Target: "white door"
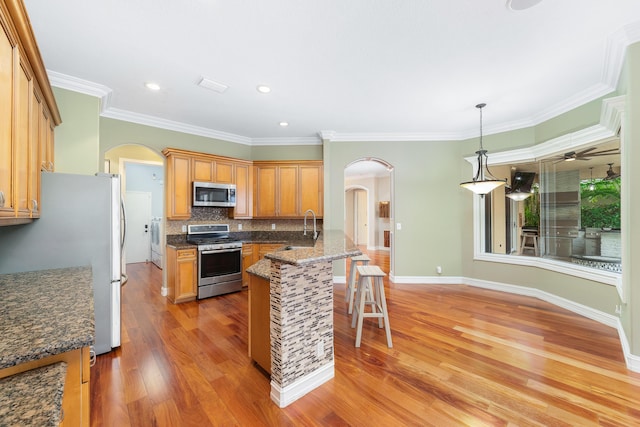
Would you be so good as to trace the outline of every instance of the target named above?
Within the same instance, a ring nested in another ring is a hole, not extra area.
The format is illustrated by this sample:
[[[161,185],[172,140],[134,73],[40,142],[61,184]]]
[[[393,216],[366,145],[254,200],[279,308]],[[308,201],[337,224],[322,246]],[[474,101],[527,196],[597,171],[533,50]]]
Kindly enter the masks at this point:
[[[368,219],[367,192],[363,190],[356,190],[355,193],[356,198],[355,205],[356,213],[355,217],[356,223],[356,236],[355,243],[358,245],[363,245],[368,246]]]
[[[125,197],[125,205],[127,217],[127,228],[125,241],[126,263],[148,262],[151,258],[151,242],[150,237],[152,193],[148,192],[131,191],[127,191]]]

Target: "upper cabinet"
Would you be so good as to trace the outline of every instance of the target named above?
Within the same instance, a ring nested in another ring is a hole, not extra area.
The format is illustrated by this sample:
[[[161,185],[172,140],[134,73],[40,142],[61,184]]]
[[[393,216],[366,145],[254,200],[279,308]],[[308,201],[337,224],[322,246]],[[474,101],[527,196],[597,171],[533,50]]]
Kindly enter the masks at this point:
[[[323,163],[319,161],[289,161],[285,162],[258,161],[254,163],[254,218],[292,218],[303,217],[306,210],[312,209],[318,217],[323,217]]]
[[[172,220],[183,220],[191,218],[192,195],[193,181],[206,182],[212,182],[236,185],[236,205],[230,213],[230,217],[237,218],[252,218],[252,175],[251,162],[243,160],[170,148],[166,148],[163,153],[167,159],[166,164],[165,184],[166,218]]]
[[[40,216],[40,170],[53,171],[53,141],[54,127],[62,122],[30,25],[23,3],[19,0],[0,0],[0,224],[14,224],[27,222]]]

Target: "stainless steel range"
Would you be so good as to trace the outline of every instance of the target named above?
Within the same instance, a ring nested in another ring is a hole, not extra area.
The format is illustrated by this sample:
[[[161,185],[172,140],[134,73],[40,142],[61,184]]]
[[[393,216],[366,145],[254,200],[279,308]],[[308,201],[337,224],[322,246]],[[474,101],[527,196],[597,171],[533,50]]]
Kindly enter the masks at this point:
[[[188,225],[187,242],[198,246],[198,287],[197,298],[201,299],[242,290],[242,242],[229,237],[229,224],[209,224],[207,225]]]

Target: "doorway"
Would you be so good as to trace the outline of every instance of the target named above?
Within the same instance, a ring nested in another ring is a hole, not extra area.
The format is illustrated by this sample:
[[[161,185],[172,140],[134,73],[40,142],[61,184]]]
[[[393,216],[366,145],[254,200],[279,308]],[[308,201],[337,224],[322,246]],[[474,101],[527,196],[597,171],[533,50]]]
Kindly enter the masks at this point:
[[[128,263],[148,262],[151,258],[151,217],[152,193],[148,192],[134,191],[127,191],[125,198],[125,206],[127,213],[127,231],[125,243],[126,253],[126,258]]]
[[[364,251],[375,252],[389,258],[388,267],[382,270],[392,276],[394,267],[393,228],[393,180],[393,166],[382,159],[364,158],[353,162],[346,166],[344,171],[345,197],[344,229],[347,236]]]

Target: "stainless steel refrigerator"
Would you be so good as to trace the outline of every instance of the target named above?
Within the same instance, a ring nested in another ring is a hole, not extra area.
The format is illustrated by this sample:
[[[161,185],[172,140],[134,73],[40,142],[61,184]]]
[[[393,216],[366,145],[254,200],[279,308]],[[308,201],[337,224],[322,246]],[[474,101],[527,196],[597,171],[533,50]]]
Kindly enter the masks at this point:
[[[125,227],[119,176],[110,174],[80,175],[56,173],[43,173],[41,181],[41,217],[29,224],[0,227],[0,273],[10,273],[57,268],[81,266],[92,266],[93,277],[95,321],[95,352],[100,355],[120,346],[121,322],[122,247]]]

